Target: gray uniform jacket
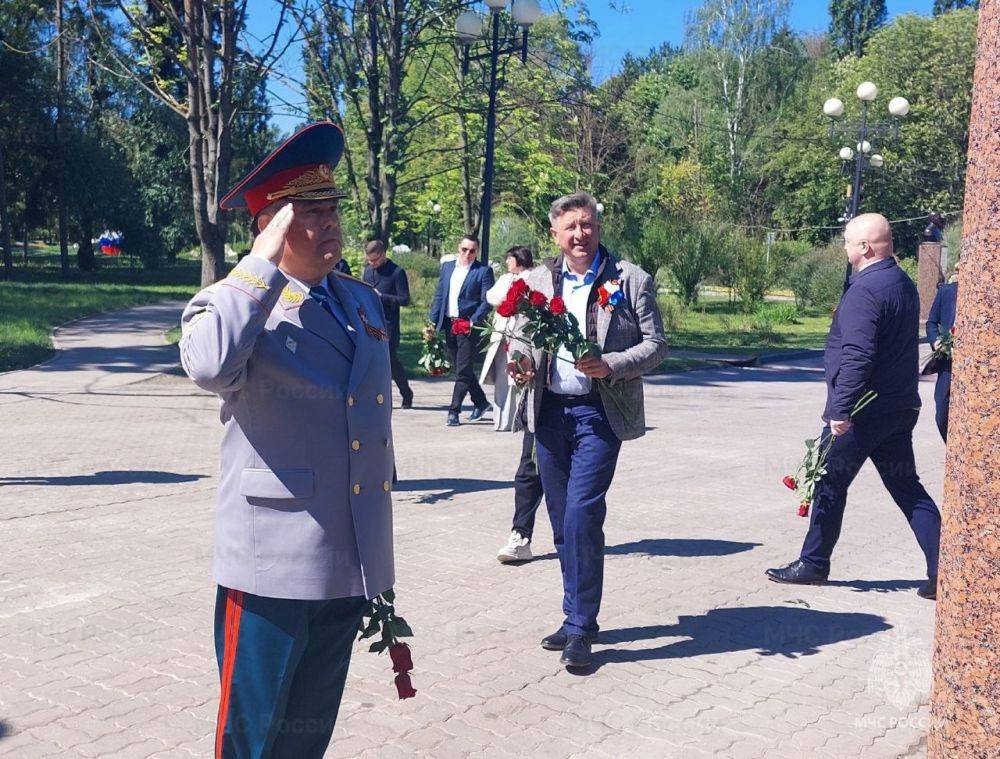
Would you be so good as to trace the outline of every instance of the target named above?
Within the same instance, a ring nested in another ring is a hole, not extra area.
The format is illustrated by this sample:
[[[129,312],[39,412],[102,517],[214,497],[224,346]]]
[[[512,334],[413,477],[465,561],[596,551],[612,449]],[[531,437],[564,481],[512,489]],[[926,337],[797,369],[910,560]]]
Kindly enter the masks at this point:
[[[214,575],[219,585],[267,597],[314,600],[364,595],[370,599],[394,583],[391,491],[394,463],[390,423],[391,399],[388,342],[381,338],[386,325],[377,293],[365,283],[334,273],[325,282],[342,304],[354,330],[354,338],[317,302],[267,260],[248,255],[225,279],[195,295],[182,316],[181,362],[186,372],[198,386],[219,395],[224,429],[215,528]]]
[[[586,333],[603,349],[603,358],[611,368],[610,383],[624,390],[627,406],[632,412],[629,419],[625,417],[599,383],[604,407],[610,424],[617,437],[624,441],[645,435],[644,402],[642,376],[656,368],[664,360],[668,349],[652,276],[630,262],[619,260],[603,249],[603,260],[593,287],[592,300],[602,282],[618,280],[626,301],[612,311],[593,303],[589,311]],[[525,422],[532,433],[541,408],[542,392],[547,384],[549,373],[549,357],[541,351],[517,342],[516,348],[531,355],[537,369],[535,378],[523,396]],[[561,256],[533,270],[524,277],[529,286],[551,298],[554,292],[554,280],[562,268],[563,260]],[[519,316],[516,330],[523,328],[523,318]]]

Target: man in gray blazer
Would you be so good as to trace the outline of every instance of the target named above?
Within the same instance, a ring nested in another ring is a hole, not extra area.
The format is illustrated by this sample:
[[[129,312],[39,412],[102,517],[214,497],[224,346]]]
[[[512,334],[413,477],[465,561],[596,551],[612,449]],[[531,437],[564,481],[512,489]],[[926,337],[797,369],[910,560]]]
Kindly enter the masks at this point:
[[[342,249],[337,193],[330,176],[344,146],[340,129],[328,123],[306,127],[274,152],[223,200],[222,208],[247,207],[260,231],[250,252],[226,278],[197,294],[184,311],[180,349],[183,368],[196,384],[220,397],[224,430],[215,525],[214,575],[217,582],[216,645],[221,681],[216,757],[321,757],[331,737],[344,686],[353,642],[367,600],[392,587],[394,581],[391,496],[393,465],[388,339],[379,297],[371,287],[333,271]]]
[[[642,375],[656,368],[666,355],[667,346],[652,277],[637,266],[617,259],[600,244],[600,223],[595,199],[584,192],[557,199],[550,209],[551,236],[562,253],[525,277],[528,285],[550,299],[561,296],[568,311],[574,314],[585,337],[602,349],[600,357],[587,357],[575,362],[565,350],[556,358],[522,343],[517,347],[531,356],[507,368],[517,382],[527,382],[526,413],[527,428],[535,434],[538,463],[563,578],[565,620],[559,630],[542,640],[542,648],[562,651],[562,663],[570,670],[586,670],[591,664],[591,645],[598,633],[597,619],[603,587],[605,498],[612,481],[622,441],[638,438],[645,433]]]

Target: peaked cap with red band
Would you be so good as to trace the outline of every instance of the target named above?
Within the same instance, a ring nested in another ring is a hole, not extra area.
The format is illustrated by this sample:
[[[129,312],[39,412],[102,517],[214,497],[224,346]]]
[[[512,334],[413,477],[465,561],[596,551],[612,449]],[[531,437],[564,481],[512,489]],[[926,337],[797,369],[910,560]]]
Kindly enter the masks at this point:
[[[331,122],[319,122],[304,127],[287,139],[235,186],[220,202],[220,209],[247,208],[253,217],[270,204],[282,199],[302,199],[313,200],[343,198],[345,194],[337,189],[333,181],[333,171],[340,159],[344,148],[344,136],[340,128]]]

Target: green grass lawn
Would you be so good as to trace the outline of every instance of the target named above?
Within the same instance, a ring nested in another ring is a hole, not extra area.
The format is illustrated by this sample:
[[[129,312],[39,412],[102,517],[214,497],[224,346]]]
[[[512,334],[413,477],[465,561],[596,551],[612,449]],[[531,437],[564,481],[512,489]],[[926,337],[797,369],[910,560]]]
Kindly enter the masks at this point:
[[[683,307],[672,297],[661,297],[660,302],[670,344],[674,348],[708,353],[754,355],[788,349],[814,349],[823,347],[831,320],[830,312],[819,309],[795,310],[793,303],[766,303],[750,314],[743,312],[737,304],[730,304],[727,299],[703,299],[691,306]]]
[[[58,270],[58,258],[49,251],[32,251],[27,267],[15,265],[13,280],[0,281],[0,372],[27,367],[46,359],[54,353],[49,335],[53,327],[81,317],[167,299],[188,299],[198,290],[200,267],[198,262],[180,262],[175,266],[151,272],[139,270],[130,271],[127,266],[108,267],[95,273],[85,273],[72,269],[68,279],[63,280]]]

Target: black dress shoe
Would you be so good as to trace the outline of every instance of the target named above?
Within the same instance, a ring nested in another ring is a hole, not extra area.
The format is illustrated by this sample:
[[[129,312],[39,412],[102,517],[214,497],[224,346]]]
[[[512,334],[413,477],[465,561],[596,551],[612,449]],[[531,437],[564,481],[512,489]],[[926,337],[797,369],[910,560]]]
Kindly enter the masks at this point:
[[[460,422],[458,413],[449,411],[446,424],[450,427],[459,426]]]
[[[796,584],[823,584],[828,578],[828,572],[812,567],[800,560],[796,560],[783,567],[767,569],[765,574],[770,580],[781,583]]]
[[[569,635],[560,662],[565,665],[567,669],[586,669],[592,664],[591,643],[585,636]]]
[[[919,597],[931,600],[936,600],[937,576],[928,579],[923,585],[918,588],[917,593]]]
[[[413,403],[413,396],[408,396],[410,397],[402,399],[401,405],[401,409],[412,409]]]
[[[562,651],[566,645],[568,636],[562,627],[558,631],[542,639],[541,643],[541,647],[546,650],[555,651]]]
[[[488,405],[483,407],[476,407],[470,414],[468,418],[470,422],[475,422],[482,418],[484,414],[489,409]]]

